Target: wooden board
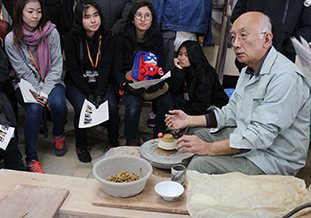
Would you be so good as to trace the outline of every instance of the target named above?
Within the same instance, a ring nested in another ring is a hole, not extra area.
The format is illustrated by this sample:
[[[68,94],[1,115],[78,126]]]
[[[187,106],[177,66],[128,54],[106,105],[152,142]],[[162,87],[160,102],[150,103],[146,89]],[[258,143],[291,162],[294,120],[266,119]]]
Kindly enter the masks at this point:
[[[69,193],[70,192],[66,189],[53,188],[16,184],[10,191],[2,200],[0,203],[0,217],[15,217],[19,218],[24,216],[29,218],[36,217],[52,218],[64,201]]]
[[[169,203],[160,198],[158,194],[154,191],[154,187],[158,182],[162,181],[169,180],[168,178],[154,177],[150,177],[146,184],[145,189],[139,194],[135,196],[127,198],[123,198],[113,197],[104,193],[101,188],[98,188],[97,192],[92,203],[95,206],[100,206],[120,208],[149,211],[162,212],[174,213],[181,214],[188,214],[186,207],[186,199],[187,201],[186,192],[186,187],[184,192],[178,199],[173,202]]]

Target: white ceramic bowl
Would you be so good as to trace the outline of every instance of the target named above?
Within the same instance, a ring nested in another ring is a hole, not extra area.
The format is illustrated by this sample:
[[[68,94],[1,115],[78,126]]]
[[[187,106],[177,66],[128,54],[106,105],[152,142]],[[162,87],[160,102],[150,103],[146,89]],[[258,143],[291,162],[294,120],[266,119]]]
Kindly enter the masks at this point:
[[[135,156],[125,155],[116,155],[118,156],[113,156],[105,158],[95,163],[92,171],[93,175],[100,183],[102,190],[107,194],[116,197],[130,197],[139,193],[145,188],[146,183],[148,179],[152,174],[152,167],[150,163],[144,159]],[[140,168],[142,168],[142,179],[141,177],[137,180],[132,182],[122,183],[110,182],[106,180],[106,179],[123,171],[127,171],[131,173],[134,173],[140,176],[140,172]]]
[[[178,182],[170,181],[161,181],[163,182],[159,182],[154,188],[157,193],[164,201],[168,202],[172,202],[178,198],[184,191],[184,187],[180,184]]]
[[[158,147],[165,150],[172,150],[176,148],[177,146],[175,139],[173,142],[165,142],[161,140],[158,142]]]

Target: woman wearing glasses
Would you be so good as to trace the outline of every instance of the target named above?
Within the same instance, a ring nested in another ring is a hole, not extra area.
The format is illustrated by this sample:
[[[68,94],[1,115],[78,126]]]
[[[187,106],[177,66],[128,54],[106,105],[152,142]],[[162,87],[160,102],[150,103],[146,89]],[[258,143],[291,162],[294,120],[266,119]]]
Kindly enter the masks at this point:
[[[134,89],[129,86],[130,81],[125,77],[127,71],[131,70],[136,52],[141,51],[153,52],[158,58],[158,65],[165,73],[165,64],[164,53],[163,38],[158,28],[155,12],[150,2],[139,2],[132,7],[126,22],[126,26],[123,32],[115,38],[114,74],[118,86],[117,90],[125,105],[124,128],[124,134],[127,146],[136,146],[140,144],[137,140],[136,134],[138,129],[140,117],[143,105],[143,99],[141,96],[145,89]],[[164,121],[165,115],[169,109],[173,108],[173,100],[168,91],[166,93],[152,100],[157,108],[156,126],[154,128],[154,135],[156,136],[159,132],[163,132],[167,129]],[[150,87],[150,89],[156,89],[159,87]]]
[[[64,130],[67,114],[67,110],[65,92],[65,86],[62,80],[63,61],[61,53],[60,38],[55,25],[46,21],[46,13],[40,0],[16,0],[14,6],[12,31],[6,36],[5,47],[10,61],[13,67],[16,77],[13,81],[16,99],[25,110],[25,122],[24,127],[26,163],[27,170],[39,173],[43,173],[40,165],[38,161],[37,150],[38,137],[43,108],[39,103],[25,103],[22,96],[18,83],[20,79],[28,81],[34,88],[36,92],[32,92],[35,97],[49,107],[53,123],[54,151],[57,156],[64,156],[66,149]]]
[[[67,69],[65,80],[67,87],[67,98],[73,106],[75,111],[74,121],[75,131],[76,149],[78,157],[81,162],[91,162],[91,157],[88,148],[86,128],[78,128],[80,112],[85,99],[91,102],[97,107],[108,99],[109,115],[109,120],[105,123],[108,133],[108,138],[109,142],[108,147],[117,147],[119,144],[118,140],[119,134],[118,128],[119,120],[117,100],[110,77],[114,48],[113,37],[105,27],[105,23],[104,18],[97,3],[92,0],[80,0],[76,6],[74,17],[74,22],[72,30],[65,36],[65,50]]]

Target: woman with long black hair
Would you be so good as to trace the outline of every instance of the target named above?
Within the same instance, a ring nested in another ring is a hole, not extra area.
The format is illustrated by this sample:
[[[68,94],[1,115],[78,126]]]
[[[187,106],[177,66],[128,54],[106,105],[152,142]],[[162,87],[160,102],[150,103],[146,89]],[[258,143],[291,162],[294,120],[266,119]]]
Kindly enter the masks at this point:
[[[18,83],[22,79],[28,81],[34,88],[38,97],[50,110],[53,123],[54,151],[57,156],[63,156],[66,152],[66,147],[64,131],[64,127],[66,122],[67,112],[66,98],[65,94],[66,90],[62,77],[63,63],[61,52],[60,37],[54,24],[46,20],[46,15],[41,1],[37,0],[15,0],[14,5],[12,31],[6,36],[5,45],[6,52],[14,70],[16,77],[13,81],[16,99],[25,110],[25,126],[24,130],[25,142],[26,166],[28,170],[39,173],[43,173],[36,150],[43,108],[39,103],[25,103],[22,96]]]
[[[142,96],[144,89],[133,89],[129,84],[131,81],[126,78],[126,72],[132,69],[135,55],[138,51],[146,51],[155,54],[158,58],[158,65],[165,73],[165,64],[163,38],[159,30],[154,9],[151,3],[143,1],[135,4],[131,9],[127,20],[125,30],[121,34],[116,36],[115,41],[114,71],[114,75],[118,86],[117,91],[125,104],[124,129],[124,134],[126,141],[126,145],[135,146],[139,145],[136,135],[138,129],[140,117],[144,100]],[[156,124],[154,128],[154,135],[156,136],[159,132],[163,132],[167,129],[164,121],[167,111],[173,108],[173,101],[169,92],[167,92],[152,100],[157,108],[157,113]],[[148,88],[146,91],[151,92],[159,88],[164,84],[160,84]]]
[[[177,52],[177,58],[174,59],[174,63],[176,67],[172,72],[172,77],[169,79],[170,91],[174,97],[175,109],[183,109],[188,115],[200,115],[206,113],[209,106],[214,105],[220,108],[228,103],[229,99],[218,79],[218,75],[213,67],[209,63],[204,54],[201,45],[196,41],[187,40],[181,44]]]
[[[104,18],[102,13],[97,3],[92,0],[80,0],[76,6],[74,16],[74,22],[72,30],[65,36],[66,73],[65,80],[67,87],[67,98],[73,106],[75,111],[74,122],[75,129],[76,149],[78,157],[81,162],[91,162],[91,157],[88,148],[86,129],[78,127],[80,113],[85,99],[87,99],[97,107],[108,99],[109,115],[109,120],[104,123],[108,132],[109,148],[119,146],[118,138],[119,134],[118,127],[119,121],[118,106],[116,97],[110,76],[114,50],[114,44],[113,37],[110,32],[106,30]]]

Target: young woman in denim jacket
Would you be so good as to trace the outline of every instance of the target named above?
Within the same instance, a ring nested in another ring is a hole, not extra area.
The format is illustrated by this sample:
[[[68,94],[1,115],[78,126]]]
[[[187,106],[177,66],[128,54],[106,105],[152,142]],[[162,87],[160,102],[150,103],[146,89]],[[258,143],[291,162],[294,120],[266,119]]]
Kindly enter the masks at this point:
[[[67,113],[67,109],[65,93],[65,86],[62,79],[63,61],[61,53],[60,38],[55,25],[46,21],[46,13],[40,0],[17,0],[15,3],[12,30],[6,37],[5,44],[5,48],[9,59],[13,67],[16,77],[13,81],[16,99],[25,110],[25,130],[24,128],[25,142],[26,166],[28,170],[40,173],[44,173],[38,161],[37,150],[36,150],[43,108],[39,103],[25,103],[22,96],[18,83],[20,79],[25,80],[32,84],[36,91],[38,96],[50,110],[53,123],[54,150],[57,156],[63,156],[66,151],[64,128],[66,121]]]
[[[196,38],[200,35],[204,35],[203,47],[209,47],[214,46],[211,24],[212,4],[212,0],[198,0],[194,1],[174,0],[153,0],[152,3],[153,6],[157,15],[157,19],[159,26],[164,38],[164,43],[166,60],[166,64],[167,70],[172,70],[174,67],[173,59],[175,56],[175,52],[178,48],[180,44],[174,46],[174,42],[176,38],[176,32],[181,31],[191,33],[195,33]],[[173,48],[176,46],[176,49]]]
[[[92,0],[80,0],[76,6],[74,17],[74,22],[72,31],[67,34],[65,38],[65,49],[67,70],[65,80],[67,87],[67,98],[73,106],[75,110],[74,123],[75,129],[76,149],[78,157],[81,162],[91,162],[91,157],[88,148],[86,129],[78,127],[80,113],[85,99],[87,99],[97,107],[108,99],[109,115],[109,120],[105,123],[108,133],[108,138],[109,142],[108,147],[117,147],[119,144],[118,140],[119,134],[118,127],[119,121],[118,106],[116,97],[110,76],[114,49],[114,43],[112,34],[106,29],[103,15],[97,3]]]
[[[158,57],[158,66],[162,67],[165,73],[165,65],[163,41],[163,37],[159,31],[156,19],[156,14],[150,2],[139,2],[132,7],[129,14],[124,32],[115,37],[114,75],[118,85],[117,90],[125,105],[124,128],[124,134],[126,141],[126,145],[131,145],[135,146],[139,145],[136,135],[137,132],[144,99],[141,96],[145,89],[134,89],[129,86],[130,81],[125,77],[127,71],[132,69],[135,53],[138,51],[146,51],[151,52]],[[173,109],[173,100],[168,91],[166,93],[152,100],[158,109],[157,113],[156,124],[154,128],[154,133],[155,135],[166,130],[166,126],[164,121],[165,115],[171,107]],[[150,92],[159,88],[159,84],[148,88]]]

